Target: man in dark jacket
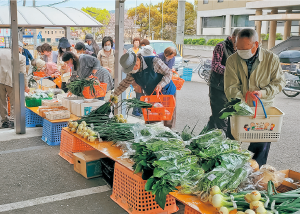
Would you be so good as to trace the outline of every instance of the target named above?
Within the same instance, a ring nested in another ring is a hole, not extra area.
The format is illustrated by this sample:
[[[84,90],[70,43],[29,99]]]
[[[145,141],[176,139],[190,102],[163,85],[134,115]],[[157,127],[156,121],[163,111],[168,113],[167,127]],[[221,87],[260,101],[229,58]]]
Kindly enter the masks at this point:
[[[29,71],[30,65],[29,60],[31,61],[35,60],[34,59],[29,51],[23,47],[23,43],[19,41],[19,53],[20,53],[26,57],[26,70],[27,76]]]
[[[229,125],[230,125],[228,120],[219,119],[219,112],[223,109],[225,104],[227,100],[224,90],[224,74],[226,63],[227,58],[234,53],[236,48],[235,45],[236,41],[236,37],[240,29],[236,28],[233,32],[231,38],[230,36],[225,40],[217,44],[213,52],[212,65],[211,73],[209,83],[209,92],[210,102],[212,114],[209,119],[207,126],[208,130],[217,128],[218,129],[223,129],[227,136],[227,137],[232,138],[230,131]]]

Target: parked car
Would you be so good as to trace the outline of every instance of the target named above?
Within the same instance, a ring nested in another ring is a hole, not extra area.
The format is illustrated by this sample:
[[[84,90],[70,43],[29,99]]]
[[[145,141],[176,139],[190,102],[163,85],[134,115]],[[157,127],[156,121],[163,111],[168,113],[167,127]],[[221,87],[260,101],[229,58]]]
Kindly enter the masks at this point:
[[[182,63],[182,57],[179,52],[176,46],[172,41],[156,40],[150,40],[150,44],[153,48],[156,54],[158,54],[164,52],[165,49],[169,47],[173,47],[175,48],[177,52],[177,56],[175,56],[175,63],[173,67],[176,70],[178,70],[178,67],[180,67]]]

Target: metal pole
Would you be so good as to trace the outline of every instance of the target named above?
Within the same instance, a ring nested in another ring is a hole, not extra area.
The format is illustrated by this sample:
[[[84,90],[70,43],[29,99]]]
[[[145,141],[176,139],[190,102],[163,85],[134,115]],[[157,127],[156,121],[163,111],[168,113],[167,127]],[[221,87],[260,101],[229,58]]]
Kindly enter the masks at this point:
[[[114,87],[117,88],[122,80],[122,75],[121,66],[119,63],[119,61],[124,51],[124,4],[125,0],[115,0],[115,67],[115,83]],[[126,91],[121,94],[120,100],[126,99]],[[116,115],[117,114],[121,113],[121,112],[120,108],[119,108],[115,110]],[[123,112],[125,116],[125,108],[124,108]]]
[[[181,55],[183,54],[182,49],[183,51],[184,36],[185,18],[185,0],[178,0],[178,9],[177,26],[177,30],[176,43],[178,48],[181,53]]]
[[[151,34],[150,21],[150,14],[151,4],[151,0],[150,0],[149,9],[149,38],[151,38]]]
[[[161,36],[162,41],[163,39],[163,7],[164,1],[162,0],[162,23]]]
[[[23,6],[26,6],[26,0],[23,0]]]
[[[18,39],[18,28],[17,5],[17,1],[15,0],[10,0],[10,9],[11,27],[12,49],[11,47],[12,57],[12,77],[13,81],[14,99],[15,100],[14,105],[14,120],[15,130],[17,134],[24,134],[26,133],[25,122],[25,106],[24,89],[25,91],[24,84],[24,78],[23,78],[19,76],[20,72],[19,56]]]
[[[36,5],[35,3],[37,2],[34,0],[33,1],[33,7],[37,6]]]

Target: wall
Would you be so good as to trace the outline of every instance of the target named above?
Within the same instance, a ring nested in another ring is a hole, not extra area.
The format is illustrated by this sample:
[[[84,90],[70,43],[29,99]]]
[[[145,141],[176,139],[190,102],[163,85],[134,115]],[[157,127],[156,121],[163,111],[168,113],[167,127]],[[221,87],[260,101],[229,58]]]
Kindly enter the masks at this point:
[[[65,36],[65,30],[62,28],[45,28],[43,29],[37,29],[36,32],[39,33],[41,31],[42,38],[45,39],[44,43],[56,43],[55,39],[60,39],[60,38]],[[47,39],[51,39],[51,42],[48,42]]]
[[[203,38],[207,41],[210,39],[225,39],[228,37],[225,35],[186,35],[185,34],[184,39],[198,39]]]
[[[203,4],[203,0],[199,0],[198,3],[198,11],[214,10],[219,9],[233,8],[246,7],[246,3],[252,1],[258,1],[256,0],[223,0],[223,2],[218,2],[218,0],[208,0],[208,4]]]

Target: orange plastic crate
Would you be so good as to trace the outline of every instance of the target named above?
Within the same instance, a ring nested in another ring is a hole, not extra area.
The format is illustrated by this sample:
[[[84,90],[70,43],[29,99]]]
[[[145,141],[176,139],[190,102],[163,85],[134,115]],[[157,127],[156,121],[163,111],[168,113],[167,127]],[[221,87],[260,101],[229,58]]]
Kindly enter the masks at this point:
[[[158,204],[154,201],[155,197],[152,193],[145,191],[145,187],[146,181],[129,169],[116,162],[114,170],[113,192],[110,198],[129,213],[132,214],[169,214],[174,213],[178,211],[178,207],[176,205],[176,201],[173,196],[167,195],[166,205],[164,210],[160,208]]]
[[[91,99],[100,97],[104,97],[106,94],[107,88],[107,84],[105,83],[100,83],[100,85],[94,85],[95,91],[95,95],[91,90],[90,92],[90,87],[85,87],[82,93],[85,98],[87,99]]]
[[[181,90],[185,81],[184,79],[180,78],[173,77],[172,80],[175,85],[177,90]]]
[[[186,204],[184,214],[201,214],[203,213],[199,212],[187,205]]]
[[[7,95],[7,108],[8,116],[10,116],[10,107],[11,107],[10,103],[10,99]]]
[[[80,139],[74,136],[64,129],[62,129],[61,135],[60,150],[59,155],[66,160],[71,164],[74,164],[73,159],[73,153],[85,151],[95,150],[94,148],[84,142]]]
[[[173,113],[176,105],[176,103],[175,99],[173,95],[152,95],[148,96],[142,96],[140,100],[149,103],[153,105],[157,103],[159,103],[163,105],[163,107],[154,107],[146,109],[144,107],[143,112],[144,120],[147,121],[165,121],[172,120]]]

